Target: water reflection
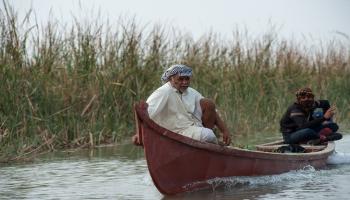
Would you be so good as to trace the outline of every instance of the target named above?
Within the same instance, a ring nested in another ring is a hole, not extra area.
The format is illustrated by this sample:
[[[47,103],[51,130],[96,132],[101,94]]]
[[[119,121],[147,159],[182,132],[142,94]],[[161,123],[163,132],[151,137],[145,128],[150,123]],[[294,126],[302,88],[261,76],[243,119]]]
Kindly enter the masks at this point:
[[[182,194],[175,196],[163,196],[162,200],[176,200],[191,199],[196,200],[217,199],[224,200],[253,199],[259,199],[262,195],[269,194],[274,194],[279,192],[279,188],[274,188],[266,186],[258,187],[254,187],[243,185],[242,186],[238,186],[234,188],[226,188],[225,186],[221,186],[217,188],[215,188],[215,190],[210,189],[193,192],[184,194]]]
[[[142,149],[135,148],[131,145],[122,145],[120,146],[96,149],[92,151],[87,150],[59,152],[45,155],[35,162],[36,163],[11,166],[7,166],[0,168],[0,195],[1,199],[20,199],[36,199],[39,197],[42,199],[97,199],[116,198],[151,199],[146,192],[150,186],[144,185],[144,178],[147,171],[147,166],[143,156]],[[160,195],[156,190],[153,196]],[[134,192],[135,189],[139,191]]]
[[[330,165],[325,170],[314,170],[312,167],[279,175],[256,177],[235,177],[212,180],[213,185],[218,186],[211,189],[193,192],[170,197],[161,195],[154,186],[148,171],[142,148],[136,147],[128,144],[112,147],[100,148],[92,150],[86,150],[57,152],[44,155],[37,159],[32,163],[0,166],[0,199],[118,199],[296,199],[318,199],[322,198],[335,199],[346,199],[350,194],[350,164]],[[349,156],[350,151],[348,148],[350,139],[348,135],[336,144],[339,155],[343,155],[339,160],[343,160],[344,156]]]

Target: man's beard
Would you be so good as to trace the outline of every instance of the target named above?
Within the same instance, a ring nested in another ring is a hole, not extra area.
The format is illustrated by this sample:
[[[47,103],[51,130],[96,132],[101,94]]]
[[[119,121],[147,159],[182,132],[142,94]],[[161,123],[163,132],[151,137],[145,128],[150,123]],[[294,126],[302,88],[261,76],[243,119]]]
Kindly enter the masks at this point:
[[[312,108],[314,104],[314,100],[306,100],[304,101],[300,101],[300,105],[306,110],[308,110],[312,109]]]

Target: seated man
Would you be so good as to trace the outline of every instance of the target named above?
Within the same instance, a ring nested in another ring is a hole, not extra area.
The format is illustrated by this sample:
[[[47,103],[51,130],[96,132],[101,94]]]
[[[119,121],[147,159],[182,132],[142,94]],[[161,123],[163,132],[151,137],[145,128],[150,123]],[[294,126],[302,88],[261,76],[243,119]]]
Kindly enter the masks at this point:
[[[290,106],[288,108],[286,112],[283,116],[280,122],[281,131],[283,135],[284,142],[288,144],[297,144],[311,140],[318,140],[318,143],[323,143],[329,141],[338,140],[342,138],[341,134],[336,132],[338,129],[338,125],[332,121],[332,117],[334,116],[335,112],[335,108],[330,106],[329,102],[326,100],[322,100],[314,101],[314,95],[310,88],[301,88],[296,92],[297,101]]]
[[[198,140],[217,144],[218,141],[212,129],[216,125],[223,134],[223,141],[225,145],[230,145],[231,136],[226,126],[216,111],[215,104],[210,100],[205,98],[197,91],[189,86],[190,84],[192,73],[192,69],[184,65],[178,65],[174,65],[165,71],[161,78],[163,85],[153,92],[146,101],[148,105],[148,112],[151,119],[161,126],[167,129],[185,136]],[[134,136],[133,141],[137,143],[137,136]]]

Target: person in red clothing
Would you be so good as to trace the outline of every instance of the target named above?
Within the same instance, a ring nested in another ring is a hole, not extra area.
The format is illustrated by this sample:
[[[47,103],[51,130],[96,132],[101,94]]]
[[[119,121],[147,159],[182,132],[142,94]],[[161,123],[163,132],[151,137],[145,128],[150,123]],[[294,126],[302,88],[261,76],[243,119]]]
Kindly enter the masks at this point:
[[[297,101],[288,107],[280,122],[280,129],[282,133],[285,144],[297,144],[305,142],[312,140],[316,140],[319,143],[323,143],[329,141],[338,140],[342,138],[341,134],[336,132],[339,127],[332,119],[335,113],[336,109],[335,107],[331,107],[328,100],[315,100],[311,88],[300,88],[296,93],[296,97]]]

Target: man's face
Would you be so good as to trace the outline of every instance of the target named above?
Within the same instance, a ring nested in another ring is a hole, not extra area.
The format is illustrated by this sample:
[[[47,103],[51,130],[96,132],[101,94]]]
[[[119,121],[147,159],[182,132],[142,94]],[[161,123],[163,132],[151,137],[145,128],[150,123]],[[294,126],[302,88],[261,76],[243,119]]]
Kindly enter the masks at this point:
[[[191,77],[187,76],[179,76],[179,74],[177,74],[171,77],[170,78],[170,82],[172,86],[182,93],[189,87],[190,83],[190,81]]]
[[[301,105],[302,105],[304,109],[309,110],[313,107],[314,101],[314,95],[310,94],[305,94],[307,95],[300,96],[298,99],[298,100],[300,104]]]

